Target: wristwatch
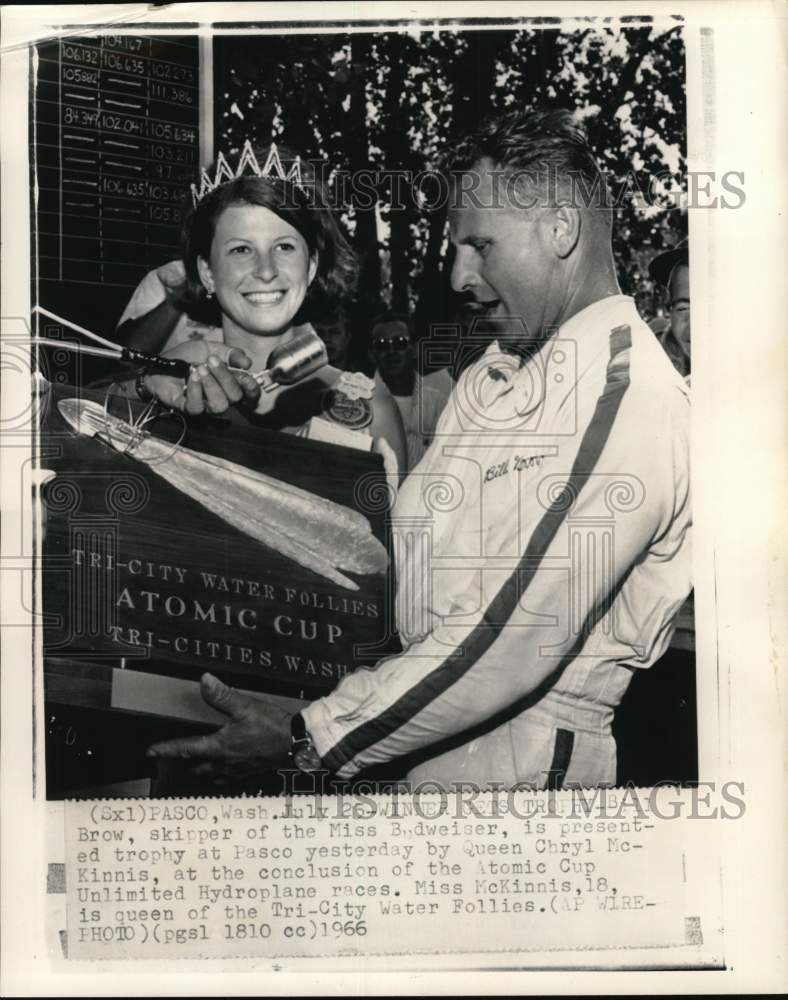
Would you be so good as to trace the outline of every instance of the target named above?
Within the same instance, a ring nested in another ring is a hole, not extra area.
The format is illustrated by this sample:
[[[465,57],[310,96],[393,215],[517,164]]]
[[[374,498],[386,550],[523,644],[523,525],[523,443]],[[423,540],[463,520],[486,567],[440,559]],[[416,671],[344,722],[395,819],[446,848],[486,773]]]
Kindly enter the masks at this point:
[[[299,711],[291,719],[291,743],[290,754],[296,767],[303,773],[312,773],[324,769],[322,760],[315,748],[311,738],[306,729],[306,724],[302,715]]]

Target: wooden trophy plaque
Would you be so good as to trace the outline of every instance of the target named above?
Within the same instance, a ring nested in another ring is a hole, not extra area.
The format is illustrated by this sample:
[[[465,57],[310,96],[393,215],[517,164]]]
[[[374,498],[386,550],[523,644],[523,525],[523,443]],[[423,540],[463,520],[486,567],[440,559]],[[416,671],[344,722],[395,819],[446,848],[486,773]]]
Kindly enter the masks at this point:
[[[87,399],[104,406],[105,392],[53,385],[41,428],[40,465],[56,474],[44,489],[45,534],[42,582],[46,702],[50,723],[86,711],[103,713],[102,726],[112,731],[131,717],[142,742],[222,721],[200,698],[198,680],[206,670],[235,687],[294,707],[332,690],[344,675],[398,648],[392,625],[394,578],[390,556],[387,492],[381,458],[376,454],[253,427],[240,428],[224,420],[190,421],[184,429],[181,418],[170,414],[147,429],[172,445],[230,461],[363,514],[389,556],[388,570],[360,577],[347,574],[349,587],[333,581],[245,534],[142,462],[97,438],[79,434],[65,421],[58,405],[63,399]],[[233,504],[233,476],[212,474],[211,491],[217,488],[223,502]],[[128,402],[113,399],[111,412],[128,420]],[[126,748],[138,762],[145,745]],[[116,746],[94,751],[112,756]]]

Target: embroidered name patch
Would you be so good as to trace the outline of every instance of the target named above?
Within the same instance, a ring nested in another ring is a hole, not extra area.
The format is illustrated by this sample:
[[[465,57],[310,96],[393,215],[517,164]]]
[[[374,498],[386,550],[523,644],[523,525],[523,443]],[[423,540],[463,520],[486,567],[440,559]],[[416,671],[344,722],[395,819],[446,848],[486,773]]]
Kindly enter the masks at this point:
[[[484,478],[484,482],[487,483],[506,475],[512,470],[516,472],[523,471],[527,469],[540,467],[547,456],[543,455],[535,455],[525,456],[515,455],[511,460],[507,459],[500,463],[497,463],[487,468]]]

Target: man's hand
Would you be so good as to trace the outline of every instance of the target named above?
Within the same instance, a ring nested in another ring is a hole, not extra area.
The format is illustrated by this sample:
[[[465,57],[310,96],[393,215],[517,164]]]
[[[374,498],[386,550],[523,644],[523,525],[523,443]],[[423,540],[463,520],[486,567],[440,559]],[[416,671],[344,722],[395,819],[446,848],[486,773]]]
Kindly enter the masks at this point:
[[[181,312],[187,288],[186,280],[181,267],[178,262],[171,261],[157,268],[156,274],[165,292],[167,300],[177,309]]]
[[[260,700],[242,695],[210,674],[204,674],[201,679],[201,694],[207,704],[228,716],[228,721],[217,732],[204,736],[181,738],[154,744],[147,751],[147,757],[159,759],[175,759],[185,763],[194,776],[214,779],[217,784],[234,783],[288,766],[289,760],[288,752],[291,744],[290,713]]]
[[[149,374],[145,380],[145,387],[163,403],[171,408],[193,415],[204,413],[221,414],[231,406],[242,401],[254,408],[260,396],[260,388],[252,377],[245,371],[230,372],[227,366],[248,370],[252,361],[242,350],[204,339],[195,339],[183,343],[162,355],[187,361],[194,367],[185,387],[181,379],[159,374]]]

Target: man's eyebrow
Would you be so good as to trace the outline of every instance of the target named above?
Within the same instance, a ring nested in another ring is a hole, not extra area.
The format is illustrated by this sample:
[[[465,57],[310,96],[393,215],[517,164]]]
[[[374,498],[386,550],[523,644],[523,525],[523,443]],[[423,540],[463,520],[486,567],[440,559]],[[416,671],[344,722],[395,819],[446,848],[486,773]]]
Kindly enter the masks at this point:
[[[681,298],[671,299],[671,305],[674,305],[683,303],[690,304],[690,297],[679,297]]]
[[[469,245],[481,242],[491,242],[493,238],[491,235],[474,233],[471,233],[458,240],[452,238],[453,245]]]

